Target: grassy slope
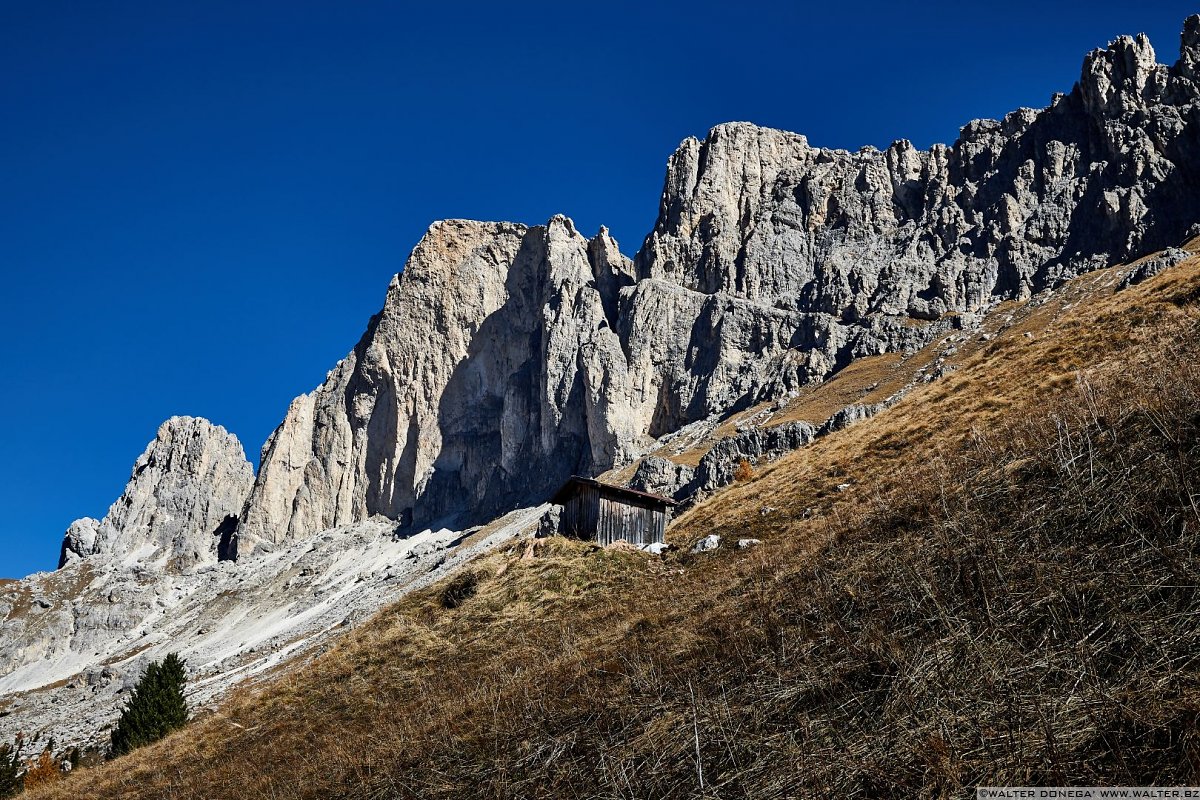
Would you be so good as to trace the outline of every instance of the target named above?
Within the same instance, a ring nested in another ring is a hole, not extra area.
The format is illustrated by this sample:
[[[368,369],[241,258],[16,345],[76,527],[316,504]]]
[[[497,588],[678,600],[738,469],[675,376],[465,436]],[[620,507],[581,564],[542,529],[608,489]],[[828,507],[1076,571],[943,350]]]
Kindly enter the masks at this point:
[[[454,611],[441,608],[435,591],[411,596],[348,635],[325,656],[260,688],[247,689],[170,739],[100,768],[80,771],[37,797],[793,797],[841,792],[862,796],[957,796],[977,783],[1200,783],[1200,670],[1196,495],[1200,338],[1195,334],[1200,266],[1189,264],[1114,296],[1111,270],[1083,278],[1073,291],[1093,299],[1039,320],[1035,315],[961,354],[956,372],[909,395],[890,411],[799,451],[691,510],[673,525],[668,538],[683,544],[707,534],[762,538],[759,548],[659,559],[558,540],[485,557],[473,566],[482,577],[478,594]]]

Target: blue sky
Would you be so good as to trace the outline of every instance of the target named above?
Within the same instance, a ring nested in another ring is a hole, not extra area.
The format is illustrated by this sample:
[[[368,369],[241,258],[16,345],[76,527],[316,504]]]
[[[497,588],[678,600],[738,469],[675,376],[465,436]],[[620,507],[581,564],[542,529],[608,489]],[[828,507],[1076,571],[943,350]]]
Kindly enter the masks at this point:
[[[295,395],[311,390],[356,341],[406,256],[431,220],[454,217],[541,222],[561,211],[589,235],[605,223],[631,256],[654,221],[666,158],[680,140],[726,120],[746,120],[805,133],[817,145],[850,148],[908,138],[921,146],[954,139],[964,122],[1046,102],[1075,82],[1084,53],[1121,33],[1148,32],[1163,62],[1176,60],[1181,22],[1193,9],[1182,3],[927,3],[918,11],[899,3],[529,3],[236,2],[0,0],[0,322],[0,420],[0,577],[55,567],[62,532],[76,516],[103,516],[161,421],[174,413],[205,416],[237,433],[252,459]]]

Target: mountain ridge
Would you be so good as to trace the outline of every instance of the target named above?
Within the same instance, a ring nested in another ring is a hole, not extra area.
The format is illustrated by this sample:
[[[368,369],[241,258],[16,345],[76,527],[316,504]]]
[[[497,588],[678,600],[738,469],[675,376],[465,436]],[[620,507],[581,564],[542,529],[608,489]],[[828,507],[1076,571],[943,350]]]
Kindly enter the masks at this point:
[[[1042,110],[1019,109],[998,120],[972,120],[955,143],[918,150],[906,141],[855,152],[810,147],[805,136],[743,123],[718,124],[705,139],[685,138],[668,160],[658,219],[634,258],[626,257],[605,227],[589,239],[561,214],[540,225],[450,219],[433,223],[414,249],[358,343],[312,392],[297,397],[263,448],[258,475],[246,476],[232,449],[206,421],[179,422],[203,431],[196,458],[217,454],[235,480],[182,470],[187,499],[158,502],[164,475],[133,476],[125,498],[152,518],[167,505],[175,527],[144,525],[76,521],[64,539],[61,580],[83,580],[87,563],[110,577],[87,578],[89,605],[107,597],[103,615],[67,591],[45,601],[59,628],[12,628],[7,662],[19,670],[48,652],[73,667],[87,661],[79,646],[164,628],[160,612],[236,577],[238,569],[271,587],[275,579],[255,572],[268,563],[299,566],[307,543],[333,560],[370,552],[371,559],[409,559],[405,538],[424,536],[437,543],[428,564],[498,516],[513,514],[504,536],[521,535],[529,515],[565,477],[630,468],[667,435],[753,407],[785,400],[865,357],[916,352],[950,331],[971,330],[997,305],[1050,291],[1077,275],[1181,244],[1200,219],[1200,15],[1186,19],[1177,64],[1160,66],[1146,37],[1121,37],[1085,58],[1079,83]],[[214,646],[213,670],[247,656],[242,644]],[[286,608],[308,613],[290,578],[275,588]],[[193,451],[172,436],[157,451],[156,464]],[[381,587],[389,578],[373,569],[337,573]],[[120,559],[148,548],[165,556],[123,565]],[[95,652],[130,664],[137,658],[105,647]],[[134,591],[134,572],[159,589]],[[797,427],[787,447],[811,437]]]
[[[662,556],[555,537],[508,542],[469,563],[475,595],[449,609],[440,598],[462,576],[408,595],[339,638],[326,653],[255,685],[245,685],[182,732],[117,762],[77,772],[39,797],[324,797],[679,797],[964,796],[977,785],[1193,785],[1197,772],[1195,753],[1197,533],[1192,491],[1200,465],[1196,407],[1200,266],[1195,240],[1184,262],[1126,288],[1141,263],[1081,275],[1056,292],[996,309],[978,330],[950,334],[952,372],[920,386],[880,415],[795,450],[685,513],[667,532],[677,549]],[[919,378],[945,349],[931,346],[899,366]],[[717,549],[693,554],[688,545],[716,534]],[[855,379],[866,390],[878,380],[869,370]]]
[[[542,241],[514,241],[518,228],[488,222],[509,245],[494,251],[486,292],[500,304],[453,320],[448,330],[456,351],[442,354],[441,373],[481,371],[507,388],[501,397],[477,387],[463,406],[443,415],[445,396],[404,409],[379,407],[405,388],[405,375],[384,370],[365,378],[351,402],[367,407],[379,464],[363,461],[352,482],[374,484],[356,511],[429,521],[458,515],[470,522],[546,495],[570,472],[595,473],[622,466],[651,440],[697,420],[791,392],[832,374],[857,357],[923,346],[947,324],[946,315],[980,313],[1001,300],[1025,298],[1081,273],[1180,243],[1200,217],[1200,195],[1195,188],[1200,17],[1188,17],[1181,35],[1180,58],[1173,67],[1160,66],[1146,37],[1121,37],[1086,56],[1077,85],[1043,110],[1018,109],[1001,120],[972,120],[955,144],[918,151],[902,139],[884,151],[811,149],[803,136],[742,123],[718,124],[703,141],[686,138],[668,161],[658,220],[630,265],[606,232],[586,241],[564,216],[521,231]],[[446,309],[471,301],[456,293],[466,247],[484,247],[476,232],[465,242],[450,241],[469,223],[435,223],[390,291],[383,315],[421,306],[412,329],[444,321]],[[345,484],[331,473],[320,442],[310,436],[313,452],[298,483],[276,491],[263,477],[276,467],[266,458],[254,493],[299,506],[344,507]],[[509,463],[517,452],[542,480],[510,472],[503,489],[478,490],[493,472],[475,473],[471,462]],[[471,346],[488,319],[529,339],[502,354]],[[426,454],[412,452],[411,439],[453,439],[463,426],[488,447],[439,442]],[[280,512],[276,528],[307,536],[331,520],[311,522]],[[439,294],[431,296],[405,278],[415,266],[417,275],[440,266]],[[331,402],[324,408],[334,429],[350,422]],[[491,409],[499,424],[470,416],[472,403]],[[271,534],[250,524],[243,535],[261,541]],[[514,421],[536,418],[537,437]],[[376,352],[405,349],[402,335]],[[292,454],[307,443],[288,439]],[[437,386],[446,376],[427,374]]]

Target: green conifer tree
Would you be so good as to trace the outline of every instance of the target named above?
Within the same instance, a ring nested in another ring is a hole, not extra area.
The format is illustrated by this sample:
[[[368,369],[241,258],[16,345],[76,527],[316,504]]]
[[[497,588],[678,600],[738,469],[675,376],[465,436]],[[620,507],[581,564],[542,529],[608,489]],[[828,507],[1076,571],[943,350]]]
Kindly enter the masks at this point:
[[[188,710],[184,694],[186,679],[185,663],[175,653],[171,653],[161,662],[150,662],[140,679],[111,736],[110,759],[122,755],[136,748],[160,739],[172,731],[181,727],[187,722]]]

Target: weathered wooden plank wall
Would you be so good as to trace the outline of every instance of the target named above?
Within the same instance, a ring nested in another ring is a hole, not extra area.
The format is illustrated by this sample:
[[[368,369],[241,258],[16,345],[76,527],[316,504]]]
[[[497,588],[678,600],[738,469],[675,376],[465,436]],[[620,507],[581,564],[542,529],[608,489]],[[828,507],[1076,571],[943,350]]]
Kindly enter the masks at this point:
[[[623,540],[635,545],[641,546],[664,541],[666,518],[666,511],[620,499],[600,496],[595,537],[596,543],[606,546],[618,540]]]
[[[564,506],[560,519],[561,530],[564,534],[581,538],[592,538],[597,528],[599,505],[599,492],[595,487],[581,486]]]
[[[564,504],[560,519],[560,532],[565,535],[593,540],[604,547],[620,539],[641,546],[664,541],[669,512],[666,507],[622,496],[610,496],[600,487],[579,485]]]

